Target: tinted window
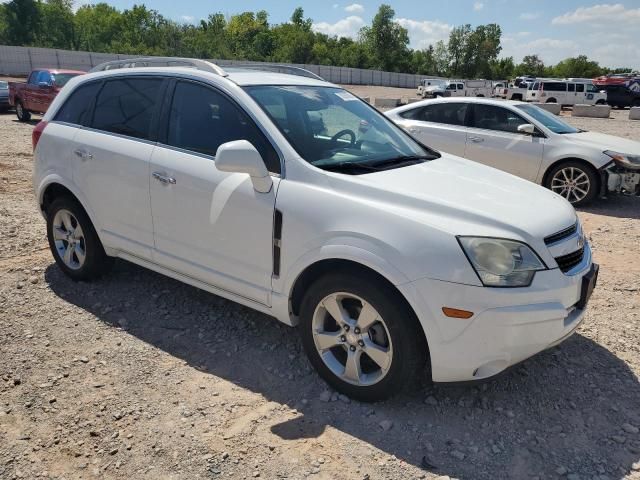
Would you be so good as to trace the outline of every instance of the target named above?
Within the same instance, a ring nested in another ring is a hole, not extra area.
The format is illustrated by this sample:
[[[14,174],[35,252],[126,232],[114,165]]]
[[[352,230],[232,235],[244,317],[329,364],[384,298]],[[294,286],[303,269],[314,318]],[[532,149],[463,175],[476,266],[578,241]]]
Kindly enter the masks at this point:
[[[587,84],[586,89],[586,91],[592,93],[599,92],[599,89],[593,84]],[[619,87],[619,92],[624,92],[624,87]]]
[[[576,86],[576,84],[569,83],[568,85],[567,83],[568,88],[568,92],[575,92]]]
[[[57,74],[52,74],[52,79],[54,84],[58,87],[63,87],[70,79],[82,74],[76,73],[55,73]]]
[[[81,86],[72,92],[56,115],[54,120],[64,122],[80,125],[86,124],[88,120],[87,116],[94,98],[97,94],[100,86],[100,82],[94,82]]]
[[[585,90],[585,85],[583,84],[576,84],[576,92],[583,93]]]
[[[475,104],[473,107],[472,126],[478,128],[514,133],[518,133],[517,129],[519,125],[530,123],[519,115],[506,108],[491,105]]]
[[[167,143],[170,145],[205,154],[215,156],[219,146],[224,143],[243,139],[249,141],[260,153],[269,171],[280,173],[280,161],[276,152],[248,115],[226,97],[213,89],[196,83],[186,82],[179,82],[176,86],[169,116]]]
[[[402,114],[402,117],[417,120],[438,123],[464,126],[467,104],[461,103],[437,103],[410,110]]]
[[[91,127],[97,129],[143,139],[149,138],[152,119],[158,103],[158,96],[162,80],[153,78],[126,78],[106,82],[97,98]]]
[[[37,78],[40,72],[41,71],[33,71],[30,75],[28,79],[28,83],[30,84],[34,84],[37,83]]]
[[[463,90],[464,88],[464,84],[457,84],[457,88],[460,90]]]
[[[543,85],[543,90],[546,91],[558,91],[558,92],[567,90],[567,85],[566,83],[554,82],[545,82]]]

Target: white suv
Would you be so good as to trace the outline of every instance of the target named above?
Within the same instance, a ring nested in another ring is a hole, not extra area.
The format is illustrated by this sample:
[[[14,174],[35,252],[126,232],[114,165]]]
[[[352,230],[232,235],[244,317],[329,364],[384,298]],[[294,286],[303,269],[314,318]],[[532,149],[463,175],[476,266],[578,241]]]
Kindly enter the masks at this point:
[[[406,386],[417,385],[427,363],[433,382],[452,382],[485,379],[571,336],[582,320],[598,271],[572,206],[559,195],[508,174],[422,146],[375,109],[343,89],[320,80],[286,74],[201,67],[119,68],[77,77],[68,83],[34,131],[35,166],[33,179],[38,205],[46,219],[49,242],[57,265],[74,280],[90,280],[104,273],[116,256],[263,312],[299,329],[311,363],[334,388],[353,397],[370,401],[387,397]]]

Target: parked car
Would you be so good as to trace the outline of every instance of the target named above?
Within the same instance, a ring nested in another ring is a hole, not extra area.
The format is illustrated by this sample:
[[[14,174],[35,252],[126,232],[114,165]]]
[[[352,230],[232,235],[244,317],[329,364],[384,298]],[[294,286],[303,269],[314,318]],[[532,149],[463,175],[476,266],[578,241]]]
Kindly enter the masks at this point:
[[[449,97],[458,97],[462,96],[479,97],[491,97],[493,94],[493,89],[492,82],[487,80],[450,80],[440,83],[436,83],[429,87],[424,87],[422,93],[422,98]]]
[[[466,98],[423,101],[387,111],[386,115],[420,141],[437,149],[493,167],[542,185],[561,195],[576,206],[591,202],[599,193],[616,192],[640,195],[640,142],[594,132],[587,132],[571,126],[537,106],[521,102]]]
[[[496,97],[509,100],[516,100],[521,101],[525,99],[526,97],[528,86],[526,83],[522,84],[524,86],[517,87],[512,83],[497,89],[496,90],[495,98]]]
[[[419,97],[423,97],[426,88],[434,86],[441,86],[446,85],[447,80],[440,78],[426,78],[421,80],[418,86],[417,90],[417,94]]]
[[[5,81],[0,81],[0,112],[4,112],[10,109],[8,83]]]
[[[50,104],[67,82],[72,78],[85,73],[81,71],[53,69],[38,69],[31,72],[26,82],[9,82],[9,101],[10,105],[15,107],[18,119],[22,122],[30,121],[31,113],[42,114],[46,112]]]
[[[640,90],[636,91],[630,89],[625,85],[606,85],[601,88],[607,93],[607,103],[611,106],[615,108],[636,107],[640,107]]]
[[[91,280],[106,272],[115,256],[263,312],[299,329],[306,353],[318,372],[338,391],[362,400],[379,400],[418,383],[427,362],[433,382],[455,382],[488,378],[571,335],[584,318],[585,308],[599,272],[573,207],[557,194],[507,174],[424,146],[368,104],[338,86],[320,80],[277,73],[219,67],[203,62],[195,68],[137,68],[108,70],[71,79],[34,130],[34,184],[37,201],[46,220],[49,244],[58,267],[73,280]]]
[[[547,79],[539,79],[529,85],[526,95],[526,101],[546,103],[557,103],[564,105],[571,106],[577,104],[599,105],[607,103],[607,94],[599,89],[590,81],[578,81]]]

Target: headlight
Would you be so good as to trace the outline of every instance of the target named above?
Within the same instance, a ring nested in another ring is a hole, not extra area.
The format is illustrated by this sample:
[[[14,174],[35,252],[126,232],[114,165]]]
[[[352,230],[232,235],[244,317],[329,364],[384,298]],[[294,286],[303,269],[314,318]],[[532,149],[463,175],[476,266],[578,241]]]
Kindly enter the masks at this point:
[[[630,169],[635,170],[640,170],[640,155],[634,155],[621,153],[613,151],[608,150],[603,152],[603,153],[612,158],[617,165],[621,167]]]
[[[466,255],[484,286],[495,287],[525,287],[531,284],[536,271],[546,270],[546,266],[534,251],[527,245],[517,241],[493,238],[479,237],[458,237],[459,242]]]

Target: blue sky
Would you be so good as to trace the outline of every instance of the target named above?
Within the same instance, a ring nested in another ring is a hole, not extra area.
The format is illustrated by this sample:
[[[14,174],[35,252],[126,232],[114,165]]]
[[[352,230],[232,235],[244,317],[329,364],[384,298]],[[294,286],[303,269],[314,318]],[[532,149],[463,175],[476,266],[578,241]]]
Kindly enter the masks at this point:
[[[513,55],[517,62],[527,53],[538,53],[546,63],[555,63],[566,57],[584,54],[606,66],[629,66],[640,70],[640,0],[623,1],[614,3],[592,2],[581,0],[420,0],[386,0],[395,10],[398,21],[409,30],[412,47],[424,47],[440,39],[446,39],[451,28],[464,23],[477,24],[496,22],[503,28],[503,56]],[[309,0],[285,1],[279,0],[268,2],[253,0],[237,0],[230,2],[187,0],[154,0],[143,3],[168,17],[185,22],[197,21],[215,11],[230,15],[243,11],[268,10],[272,24],[287,21],[296,6],[303,6],[306,15],[314,20],[314,29],[331,34],[355,36],[361,26],[369,23],[381,2],[362,0],[344,2]],[[133,4],[122,0],[106,0],[117,8],[128,8]]]

